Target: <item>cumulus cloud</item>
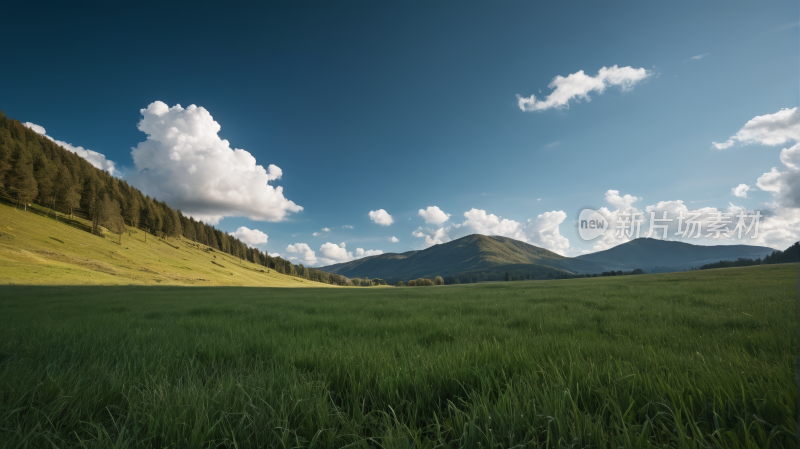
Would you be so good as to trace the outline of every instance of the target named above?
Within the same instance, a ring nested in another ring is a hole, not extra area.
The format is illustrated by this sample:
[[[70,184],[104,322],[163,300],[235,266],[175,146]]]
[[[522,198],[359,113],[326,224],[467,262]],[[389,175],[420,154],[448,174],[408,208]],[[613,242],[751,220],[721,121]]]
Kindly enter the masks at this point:
[[[693,56],[689,59],[694,60],[700,60],[708,56],[710,56],[710,53],[704,53],[706,54],[695,55],[697,56]]]
[[[642,198],[634,196],[627,194],[621,197],[618,190],[608,190],[605,195],[605,198],[607,202],[618,209],[627,209],[631,207],[633,203],[641,200]]]
[[[751,216],[757,213],[731,203],[721,208],[714,207],[690,208],[681,200],[661,201],[641,209],[634,206],[632,201],[624,202],[614,201],[620,196],[618,191],[606,192],[606,199],[612,207],[604,207],[597,210],[609,221],[608,232],[593,242],[593,251],[605,250],[639,237],[649,237],[687,242],[697,244],[718,244],[726,242],[751,245],[761,245],[779,249],[784,249],[800,238],[800,206],[797,195],[800,178],[785,175],[793,170],[780,171],[774,170],[758,179],[766,186],[762,190],[772,191],[776,200],[768,209],[762,210],[757,233],[755,227],[751,228],[751,218],[745,217],[741,237],[736,229],[739,224],[740,214]],[[721,224],[720,228],[726,227],[729,231],[717,234],[713,227],[714,223]],[[640,224],[631,226],[630,222],[635,219]],[[673,220],[661,222],[664,218]],[[690,222],[698,223],[691,226]]]
[[[773,167],[770,172],[766,173],[759,177],[756,184],[761,190],[771,192],[775,201],[772,207],[779,208],[800,208],[800,143],[793,146],[782,150],[780,158],[786,169],[783,170]]]
[[[46,129],[43,127],[39,125],[29,122],[25,122],[23,125],[29,128],[35,132],[41,135],[46,135]]]
[[[356,258],[366,257],[371,256],[383,254],[383,250],[365,250],[361,248],[357,248],[356,250],[355,257]]]
[[[312,236],[316,237],[317,236],[321,235],[321,233],[319,232],[316,232],[312,233]]]
[[[750,189],[750,185],[749,187],[748,185],[743,183],[738,185],[738,186],[731,189],[734,196],[741,198],[748,198],[747,193]]]
[[[342,228],[349,229],[353,229],[353,226],[349,225],[343,225]]]
[[[796,107],[791,109],[785,108],[773,114],[758,116],[750,120],[733,136],[727,141],[721,144],[714,142],[714,146],[719,149],[728,148],[737,141],[746,144],[756,143],[772,146],[794,143],[794,145],[781,149],[780,160],[784,167],[780,169],[775,167],[757,179],[756,185],[759,189],[772,193],[773,201],[764,212],[765,216],[761,224],[761,231],[755,243],[783,249],[800,239],[800,110]]]
[[[427,223],[439,225],[445,222],[449,219],[451,215],[444,212],[437,206],[430,206],[426,209],[420,209],[417,214],[424,219]]]
[[[791,109],[785,108],[776,113],[758,116],[748,121],[735,135],[730,137],[727,141],[721,143],[717,142],[712,142],[713,147],[720,150],[726,149],[734,145],[737,141],[743,144],[758,143],[771,146],[782,145],[788,142],[800,140],[800,110],[796,107]]]
[[[45,128],[39,125],[26,121],[23,125],[52,141],[58,145],[71,152],[76,154],[87,161],[96,168],[106,171],[113,176],[119,176],[120,174],[115,167],[115,163],[109,160],[102,154],[79,146],[75,146],[63,141],[57,140],[46,134]]]
[[[250,229],[246,227],[242,226],[232,233],[230,234],[237,238],[249,246],[254,247],[268,243],[268,235],[259,230],[255,229]]]
[[[389,240],[390,242],[395,243],[399,242],[399,239],[394,236],[392,236]]]
[[[282,186],[274,187],[268,184],[281,178],[282,170],[273,164],[264,169],[248,151],[231,148],[230,143],[219,137],[220,126],[205,108],[192,105],[186,108],[177,105],[170,108],[164,102],[156,101],[140,111],[142,116],[137,128],[147,135],[147,140],[138,144],[131,152],[137,172],[130,178],[145,193],[167,202],[173,207],[182,209],[183,213],[210,224],[216,224],[226,216],[244,216],[256,221],[280,221],[293,212],[301,212],[303,208],[284,197]]]
[[[589,93],[596,92],[601,95],[608,86],[617,86],[623,91],[629,91],[638,83],[650,76],[652,72],[643,68],[621,67],[615,65],[609,68],[603,66],[595,77],[587,75],[581,70],[566,77],[560,76],[555,77],[548,86],[554,91],[544,99],[537,99],[534,94],[529,97],[524,97],[517,95],[519,108],[523,111],[540,111],[552,108],[568,108],[571,100],[583,100],[590,101]]]
[[[371,220],[375,223],[383,226],[387,226],[391,225],[394,221],[391,215],[389,215],[383,208],[378,210],[369,212],[369,216]]]
[[[524,229],[526,235],[529,243],[555,252],[562,255],[566,255],[571,249],[569,240],[560,234],[560,225],[567,219],[567,214],[563,211],[551,211],[538,215],[535,220],[529,220]]]
[[[287,253],[298,254],[297,260],[301,260],[304,265],[316,265],[318,262],[314,251],[307,244],[303,243],[296,243],[293,245],[288,245],[286,249]]]
[[[319,247],[321,255],[320,260],[326,264],[332,264],[345,262],[360,258],[365,257],[383,254],[383,250],[365,250],[362,248],[357,248],[354,255],[354,252],[346,250],[346,244],[343,242],[338,245],[328,242]]]
[[[518,240],[527,241],[527,237],[522,230],[522,223],[513,220],[505,219],[496,215],[487,213],[486,211],[473,208],[463,214],[466,220],[462,224],[477,233],[487,235],[498,235],[512,238]]]
[[[321,231],[326,232],[330,232],[330,229],[326,227],[324,228],[322,228]]]
[[[435,229],[421,227],[411,233],[413,237],[420,238],[424,238],[424,246],[427,247],[451,241],[450,232],[455,229],[458,229],[463,225],[459,224],[452,224],[452,225]]]

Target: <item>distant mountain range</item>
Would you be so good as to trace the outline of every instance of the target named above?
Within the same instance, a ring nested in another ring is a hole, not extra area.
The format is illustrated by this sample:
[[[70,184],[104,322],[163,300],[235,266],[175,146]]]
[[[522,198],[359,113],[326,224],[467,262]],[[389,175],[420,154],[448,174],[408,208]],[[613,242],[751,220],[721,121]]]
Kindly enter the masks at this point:
[[[620,270],[627,271],[640,268],[647,272],[661,272],[678,271],[722,260],[735,260],[740,257],[757,258],[770,254],[774,249],[765,247],[744,245],[702,246],[679,242],[640,238],[601,252],[571,258],[507,237],[474,234],[422,250],[402,253],[388,253],[324,267],[320,270],[345,276],[349,278],[381,278],[392,282],[423,278],[443,277],[483,272],[528,272],[541,279],[551,274],[557,278],[567,274],[586,274]]]
[[[639,238],[606,250],[576,257],[577,259],[602,265],[605,270],[620,270],[624,271],[640,268],[649,273],[681,271],[695,267],[724,260],[733,261],[739,258],[761,258],[772,253],[774,249],[762,246],[736,245],[701,246],[682,242],[645,238]]]

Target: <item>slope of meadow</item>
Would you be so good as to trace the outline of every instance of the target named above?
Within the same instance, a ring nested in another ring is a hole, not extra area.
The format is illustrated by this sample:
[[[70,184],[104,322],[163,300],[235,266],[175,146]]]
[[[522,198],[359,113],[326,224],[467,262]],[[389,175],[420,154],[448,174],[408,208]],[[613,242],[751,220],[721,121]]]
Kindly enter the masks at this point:
[[[88,233],[89,222],[80,218],[67,220],[62,216],[54,220],[52,211],[47,218],[45,210],[35,205],[27,211],[0,202],[0,284],[47,285],[168,285],[304,287],[329,285],[285,275],[183,238],[161,239],[151,235],[146,236],[143,230],[130,229],[130,234],[124,232],[120,245],[118,235],[107,232],[105,238]]]

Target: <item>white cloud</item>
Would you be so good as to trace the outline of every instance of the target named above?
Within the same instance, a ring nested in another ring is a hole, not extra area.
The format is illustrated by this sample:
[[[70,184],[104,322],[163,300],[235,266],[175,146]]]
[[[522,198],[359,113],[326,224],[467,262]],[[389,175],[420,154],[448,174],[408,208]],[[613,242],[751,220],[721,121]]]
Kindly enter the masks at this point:
[[[784,144],[788,142],[800,140],[800,110],[797,107],[790,109],[785,108],[776,113],[758,116],[750,120],[733,136],[726,141],[721,143],[715,142],[711,144],[717,149],[721,150],[731,147],[737,141],[743,144],[759,143],[763,145],[775,146]]]
[[[23,125],[29,128],[35,132],[41,135],[46,135],[46,129],[43,127],[39,125],[29,122],[25,122]]]
[[[319,232],[316,232],[312,233],[312,236],[316,237],[317,236],[321,235],[321,233]]]
[[[268,235],[259,230],[255,229],[250,229],[246,227],[242,226],[232,233],[230,234],[237,238],[249,246],[254,247],[268,243]]]
[[[567,219],[567,214],[563,211],[552,211],[541,214],[534,220],[529,220],[524,230],[528,238],[528,242],[532,244],[555,252],[562,255],[566,255],[571,249],[569,240],[560,234],[560,225]]]
[[[784,166],[783,170],[775,167],[757,179],[756,185],[759,189],[772,193],[773,201],[764,212],[765,218],[761,221],[759,237],[752,243],[766,245],[779,249],[784,249],[800,239],[800,110],[796,107],[791,109],[784,108],[776,113],[758,116],[750,120],[733,136],[724,144],[712,143],[719,149],[727,148],[737,141],[745,144],[756,143],[772,146],[795,142],[792,146],[782,149],[779,160]]]
[[[463,225],[459,224],[452,224],[452,225],[436,229],[424,228],[420,227],[416,230],[412,232],[412,236],[419,238],[424,238],[424,247],[428,247],[447,242],[452,240],[449,234],[453,229],[458,229]]]
[[[740,184],[736,187],[731,189],[733,195],[740,198],[748,198],[747,194],[751,187],[744,183]]]
[[[775,201],[772,207],[779,208],[800,208],[800,142],[791,147],[783,149],[781,153],[780,158],[786,168],[785,170],[779,170],[773,166],[770,172],[763,174],[757,181],[757,185],[761,190],[771,192]]]
[[[355,252],[347,251],[345,242],[338,245],[328,242],[320,247],[321,256],[320,260],[326,264],[332,264],[345,262],[359,258],[383,254],[383,250],[365,250],[362,248],[357,248]]]
[[[383,208],[378,210],[369,212],[369,216],[371,220],[375,223],[383,226],[387,226],[391,225],[394,221],[391,215],[389,215]]]
[[[430,206],[426,209],[420,209],[417,214],[424,219],[427,223],[439,225],[447,221],[451,215],[444,212],[437,206]]]
[[[296,243],[293,245],[288,245],[286,249],[287,252],[299,255],[299,259],[301,259],[304,265],[316,265],[318,261],[313,250],[305,243]]]
[[[356,250],[355,257],[356,258],[366,257],[383,254],[383,250],[365,250],[361,248],[357,248]]]
[[[590,101],[589,93],[594,91],[601,95],[608,86],[618,86],[624,91],[629,91],[638,83],[650,76],[652,72],[643,68],[621,67],[615,65],[609,68],[605,67],[601,68],[596,76],[588,76],[581,70],[566,77],[556,76],[548,86],[554,91],[543,100],[537,99],[533,94],[529,97],[524,97],[517,95],[518,105],[522,111],[539,111],[554,108],[568,108],[572,99]]]
[[[349,229],[353,229],[353,226],[349,225],[343,225],[342,228]]]
[[[220,126],[205,108],[192,105],[185,109],[178,105],[170,108],[164,102],[156,101],[141,111],[142,117],[137,128],[148,135],[147,140],[138,144],[131,152],[137,172],[131,177],[143,192],[167,202],[173,207],[182,209],[183,213],[211,224],[216,224],[226,216],[244,216],[256,221],[281,221],[290,213],[303,211],[302,207],[284,197],[282,187],[273,187],[267,183],[281,178],[282,170],[273,164],[264,169],[248,151],[240,149],[232,149],[228,141],[219,137]]]
[[[324,228],[322,228],[321,231],[326,232],[330,232],[330,229],[326,227]]]
[[[471,229],[477,233],[487,235],[498,235],[512,238],[518,240],[527,241],[527,237],[523,231],[521,223],[513,220],[503,219],[499,216],[492,214],[488,214],[485,210],[473,209],[464,213],[465,220],[462,225]]]
[[[756,213],[731,203],[726,208],[705,207],[691,210],[682,200],[662,201],[641,209],[632,206],[632,201],[615,201],[620,197],[617,191],[612,195],[606,194],[606,198],[614,207],[621,206],[613,210],[603,207],[598,211],[609,220],[609,232],[594,242],[593,251],[604,250],[626,242],[638,236],[634,233],[630,236],[617,234],[620,225],[622,221],[622,214],[637,214],[641,223],[638,237],[652,237],[661,239],[664,235],[663,229],[654,228],[651,235],[650,228],[651,212],[658,220],[665,216],[673,221],[656,223],[667,226],[666,234],[668,239],[697,244],[720,244],[726,242],[750,245],[761,245],[779,249],[784,249],[800,239],[800,199],[798,195],[800,183],[800,171],[790,168],[782,172],[774,168],[759,179],[761,189],[772,192],[776,200],[767,210],[762,210],[757,237],[753,238],[754,232],[743,234],[741,241],[733,231],[738,222],[737,216],[741,211],[750,214]],[[729,235],[709,236],[709,225],[720,218],[720,214],[727,215]],[[686,221],[682,223],[677,219],[681,214],[685,217],[691,217],[701,224],[700,238],[694,238],[697,232],[691,233],[692,237],[680,234],[678,227],[683,231],[687,230]],[[628,216],[623,219],[628,222],[632,219]],[[797,156],[789,154],[787,160]],[[748,218],[745,224],[751,224]]]
[[[689,59],[694,60],[700,60],[708,56],[710,56],[710,53],[704,53],[706,54],[695,55],[697,56],[693,56]]]
[[[395,243],[399,242],[399,239],[394,236],[392,236],[389,240],[390,242]]]
[[[282,256],[278,253],[270,253],[268,254],[272,257],[280,257]]]
[[[631,207],[633,203],[641,200],[641,198],[637,197],[627,194],[621,197],[618,190],[608,190],[605,195],[605,198],[607,202],[618,209],[626,209]]]
[[[76,154],[90,163],[94,167],[108,172],[113,176],[118,176],[121,174],[116,170],[114,162],[107,159],[103,154],[78,146],[77,147],[63,141],[57,140],[46,134],[45,128],[39,125],[29,122],[25,122],[23,125],[31,129],[35,132],[43,136],[69,151]]]

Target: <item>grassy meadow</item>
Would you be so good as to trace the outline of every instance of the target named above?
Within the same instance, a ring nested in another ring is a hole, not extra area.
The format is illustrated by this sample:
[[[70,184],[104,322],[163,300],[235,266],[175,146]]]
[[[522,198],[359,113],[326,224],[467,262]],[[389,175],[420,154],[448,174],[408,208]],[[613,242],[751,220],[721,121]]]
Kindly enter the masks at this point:
[[[81,218],[68,219],[60,213],[56,219],[54,212],[34,204],[25,211],[10,204],[7,199],[0,199],[0,284],[47,285],[181,285],[214,286],[326,287],[330,285],[284,275],[184,238],[162,239],[133,228],[122,236],[120,245],[119,235],[108,232],[102,237],[89,233],[90,222]]]
[[[668,274],[433,287],[293,289],[229,287],[125,286],[0,286],[0,447],[165,448],[233,447],[396,448],[621,448],[778,448],[795,446],[795,265],[776,265]]]

